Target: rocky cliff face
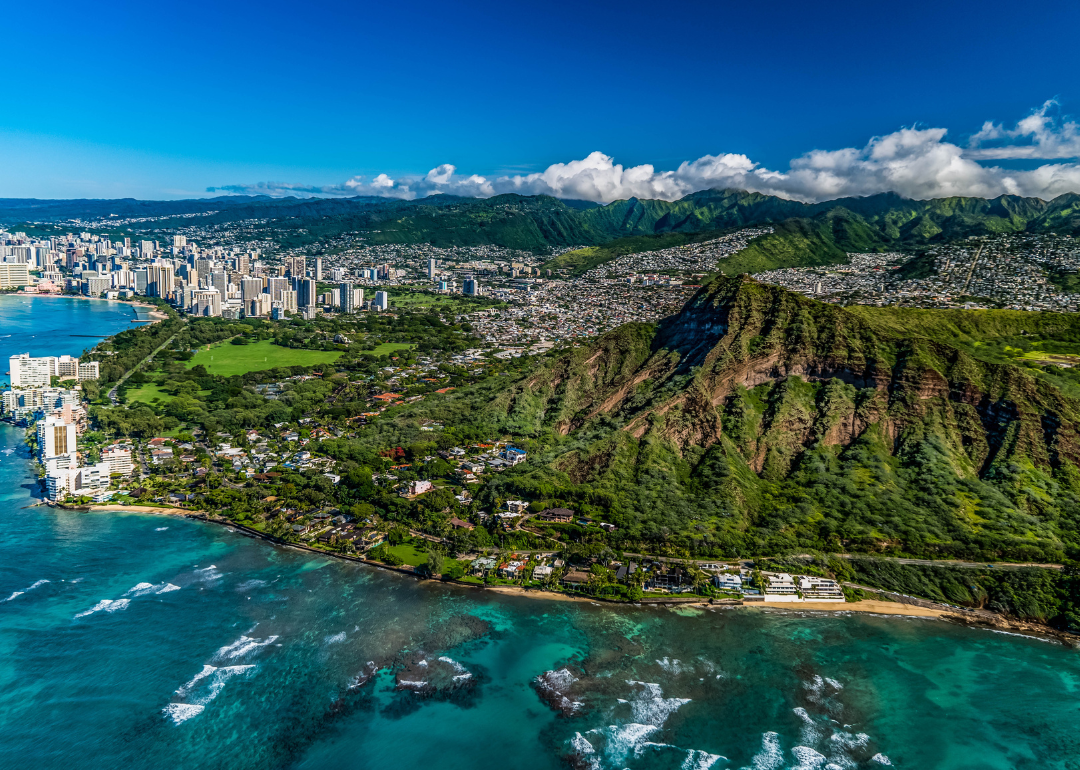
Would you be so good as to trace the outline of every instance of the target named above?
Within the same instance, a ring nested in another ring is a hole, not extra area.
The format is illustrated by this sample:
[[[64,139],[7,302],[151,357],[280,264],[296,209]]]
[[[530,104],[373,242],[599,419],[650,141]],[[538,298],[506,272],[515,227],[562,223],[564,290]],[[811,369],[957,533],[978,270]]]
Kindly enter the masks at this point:
[[[816,446],[847,446],[872,432],[895,454],[912,438],[933,436],[947,447],[959,474],[984,476],[997,464],[1021,460],[1049,470],[1080,463],[1079,403],[1013,366],[988,364],[941,343],[880,330],[851,312],[745,278],[721,279],[702,289],[679,314],[654,327],[623,327],[534,374],[497,407],[509,414],[530,403],[529,418],[567,434],[599,418],[613,418],[636,439],[661,439],[683,452],[692,447],[706,448],[727,439],[756,472],[784,475],[805,449]]]

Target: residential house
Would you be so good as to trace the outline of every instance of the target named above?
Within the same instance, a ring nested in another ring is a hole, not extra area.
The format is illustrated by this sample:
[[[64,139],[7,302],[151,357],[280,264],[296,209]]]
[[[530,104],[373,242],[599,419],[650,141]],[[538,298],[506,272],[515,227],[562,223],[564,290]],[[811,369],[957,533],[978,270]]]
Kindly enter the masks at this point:
[[[742,592],[743,585],[741,575],[728,573],[719,573],[713,576],[713,582],[717,589],[725,591]]]
[[[791,575],[786,573],[764,573],[765,583],[765,601],[799,601],[797,585]]]
[[[811,576],[799,576],[799,588],[805,601],[826,602],[844,602],[845,598],[840,585],[834,580]]]
[[[551,508],[540,514],[538,518],[544,521],[555,523],[571,523],[576,515],[574,511],[564,508]]]
[[[402,497],[411,498],[425,493],[435,488],[431,481],[424,480],[415,480],[406,485],[399,494]]]
[[[479,576],[484,576],[490,573],[497,565],[497,560],[492,557],[481,557],[472,561],[470,565],[470,573]]]

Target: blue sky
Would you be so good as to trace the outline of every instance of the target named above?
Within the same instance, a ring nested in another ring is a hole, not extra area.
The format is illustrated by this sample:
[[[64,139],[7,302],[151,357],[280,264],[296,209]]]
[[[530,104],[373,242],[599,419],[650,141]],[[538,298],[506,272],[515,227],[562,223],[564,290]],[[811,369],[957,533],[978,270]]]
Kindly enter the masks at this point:
[[[1014,3],[743,3],[383,2],[39,2],[5,7],[8,49],[0,64],[0,197],[176,197],[208,196],[207,188],[338,193],[385,191],[405,197],[435,191],[551,191],[570,197],[604,198],[639,189],[611,169],[653,165],[650,190],[671,197],[688,185],[732,179],[766,190],[770,173],[788,174],[791,162],[813,151],[859,150],[865,163],[881,154],[867,143],[903,129],[949,129],[946,136],[914,134],[906,139],[933,154],[943,147],[962,147],[963,162],[999,168],[999,175],[979,180],[973,167],[956,179],[927,187],[928,195],[968,184],[972,191],[1058,192],[1072,186],[1077,142],[1069,139],[1070,114],[1080,112],[1075,32],[1080,22],[1080,4],[1062,4],[1049,13],[1028,13]],[[783,182],[774,192],[808,199],[890,185],[917,196],[920,190],[880,169],[848,166],[844,184]],[[463,186],[470,174],[487,180],[525,178],[556,164],[587,159],[595,151],[610,159],[585,163],[589,185],[572,166],[573,185],[544,180]],[[697,158],[731,156],[722,171],[688,171],[674,187],[656,174]],[[1017,123],[1050,101],[1043,134],[1018,133]],[[969,140],[988,121],[1001,126],[972,150]],[[989,146],[1043,146],[994,158]],[[1043,166],[1062,169],[1051,182],[1030,175]],[[425,183],[423,176],[443,163],[454,169]],[[393,183],[372,186],[379,173]]]

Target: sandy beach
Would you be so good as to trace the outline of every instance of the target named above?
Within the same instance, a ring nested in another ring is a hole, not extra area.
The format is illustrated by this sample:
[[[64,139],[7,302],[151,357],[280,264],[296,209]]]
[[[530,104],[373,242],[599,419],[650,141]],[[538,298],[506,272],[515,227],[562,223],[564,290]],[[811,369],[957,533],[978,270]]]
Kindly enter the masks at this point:
[[[155,506],[125,505],[91,505],[86,509],[92,512],[129,512],[170,515],[187,515],[194,512],[185,509]]]
[[[143,321],[140,323],[154,323],[168,318],[167,314],[162,312],[154,305],[142,302],[98,297],[90,297],[79,295],[43,293],[31,293],[20,291],[12,293],[17,296],[39,298],[61,298],[115,303],[133,307],[147,308],[150,321]]]
[[[949,613],[948,611],[895,602],[868,600],[862,600],[855,602],[756,602],[746,606],[757,607],[765,607],[775,609],[820,611],[830,612],[849,611],[924,617],[940,617]]]

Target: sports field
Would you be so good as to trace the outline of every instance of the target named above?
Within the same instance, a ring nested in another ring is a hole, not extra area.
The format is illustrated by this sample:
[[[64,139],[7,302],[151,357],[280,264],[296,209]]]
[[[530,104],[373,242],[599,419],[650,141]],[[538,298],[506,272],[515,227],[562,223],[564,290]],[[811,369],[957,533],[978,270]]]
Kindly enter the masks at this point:
[[[382,343],[374,349],[370,351],[363,351],[363,355],[368,355],[379,356],[383,355],[392,356],[400,351],[413,349],[414,345],[402,343]]]
[[[269,340],[264,340],[246,345],[234,345],[228,342],[206,348],[201,348],[187,364],[188,369],[202,364],[209,373],[221,376],[233,376],[280,367],[295,366],[314,366],[333,362],[341,356],[341,352],[307,350],[287,348],[275,345]]]

